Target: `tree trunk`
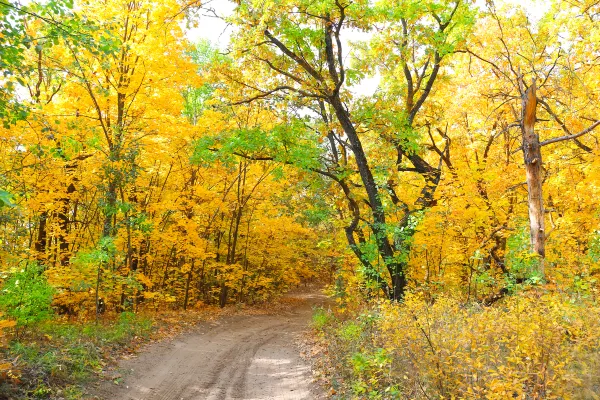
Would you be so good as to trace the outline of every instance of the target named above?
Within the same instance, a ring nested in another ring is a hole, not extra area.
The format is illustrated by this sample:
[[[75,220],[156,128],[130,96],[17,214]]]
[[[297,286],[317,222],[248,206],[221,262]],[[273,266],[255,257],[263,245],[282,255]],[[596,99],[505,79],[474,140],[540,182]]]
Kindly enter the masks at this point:
[[[393,260],[395,255],[386,233],[386,221],[384,208],[382,203],[377,185],[371,171],[358,134],[343,104],[337,95],[332,97],[331,104],[339,121],[351,144],[361,179],[368,197],[370,207],[372,211],[373,221],[371,227],[375,236],[378,251],[386,266],[392,280],[392,285],[404,281],[404,271],[401,269],[396,269]],[[402,298],[405,286],[401,286],[387,291],[386,295],[393,299],[398,299]],[[356,253],[357,247],[352,245],[354,241],[352,237],[353,232],[345,232],[350,245]],[[359,259],[364,263],[365,259],[359,255]],[[386,292],[386,285],[382,285],[382,290]]]
[[[191,262],[190,271],[189,269],[188,274],[186,282],[185,293],[184,302],[183,306],[184,310],[188,310],[187,309],[189,298],[190,285],[191,283],[194,270],[195,263],[195,259],[192,259]]]
[[[75,185],[71,182],[67,189],[66,196],[60,199],[61,207],[57,215],[59,227],[59,237],[60,263],[63,267],[68,264],[70,256],[69,251],[69,242],[67,238],[70,229],[69,224],[71,221],[69,216],[70,206],[70,195],[76,191]]]
[[[221,289],[219,299],[219,304],[221,308],[224,308],[227,303],[228,292],[228,288],[224,281],[221,284]]]
[[[542,175],[542,159],[540,142],[538,136],[535,132],[534,127],[536,120],[536,107],[537,103],[536,92],[536,84],[534,79],[531,85],[524,94],[522,100],[522,121],[521,125],[523,141],[522,147],[526,172],[526,178],[528,189],[529,223],[530,223],[530,237],[532,250],[539,255],[539,273],[544,277],[545,239],[544,214],[542,184],[543,180]]]
[[[47,211],[43,211],[40,216],[39,228],[37,238],[35,242],[35,250],[37,254],[38,262],[39,260],[41,264],[45,262],[45,254],[47,243],[47,225],[48,213]]]
[[[392,292],[390,296],[392,300],[397,301],[402,299],[408,282],[405,275],[405,266],[400,263],[394,263],[389,267],[393,272],[391,276],[392,282]]]

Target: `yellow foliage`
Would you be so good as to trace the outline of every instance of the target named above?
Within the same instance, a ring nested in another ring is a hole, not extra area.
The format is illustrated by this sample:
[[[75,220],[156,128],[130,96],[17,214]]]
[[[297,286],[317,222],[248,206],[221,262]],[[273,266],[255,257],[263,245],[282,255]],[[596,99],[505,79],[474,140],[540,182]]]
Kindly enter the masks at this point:
[[[6,343],[7,337],[5,334],[6,329],[14,327],[17,323],[15,321],[7,320],[0,320],[0,345],[4,345]]]
[[[357,316],[357,322],[350,320],[325,327],[325,341],[333,358],[345,366],[340,368],[356,398],[361,398],[362,388],[366,388],[371,394],[378,393],[384,398],[409,398],[504,399],[511,398],[580,399],[591,398],[599,382],[596,372],[600,364],[600,306],[594,302],[577,300],[565,294],[537,289],[506,298],[499,307],[483,307],[476,305],[466,305],[456,298],[449,296],[440,296],[433,301],[420,295],[410,293],[402,305],[382,301],[370,312]]]

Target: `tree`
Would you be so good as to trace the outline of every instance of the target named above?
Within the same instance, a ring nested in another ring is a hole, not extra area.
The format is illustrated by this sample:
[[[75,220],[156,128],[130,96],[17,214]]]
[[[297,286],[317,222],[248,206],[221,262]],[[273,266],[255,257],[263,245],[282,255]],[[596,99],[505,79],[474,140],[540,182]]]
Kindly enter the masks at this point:
[[[90,25],[80,21],[72,11],[73,4],[72,0],[53,0],[41,2],[29,2],[24,5],[17,1],[0,1],[0,33],[4,39],[0,47],[0,70],[5,80],[0,90],[0,118],[6,127],[26,117],[28,110],[28,101],[15,95],[15,91],[18,86],[27,84],[23,79],[23,75],[38,73],[38,77],[42,79],[40,72],[43,49],[58,44],[60,40],[67,40],[77,46],[88,46],[92,45],[89,34]],[[26,53],[33,49],[38,55],[39,63],[32,63],[28,62]],[[40,94],[40,82],[35,91],[30,93],[34,103]]]
[[[432,123],[421,119],[420,115],[433,90],[445,60],[462,44],[472,21],[472,14],[467,5],[459,1],[446,4],[410,2],[390,4],[383,2],[371,7],[365,3],[348,3],[329,1],[301,3],[291,1],[266,4],[263,13],[258,13],[251,3],[241,2],[232,21],[240,27],[234,46],[234,54],[239,63],[240,72],[223,71],[221,76],[238,89],[237,96],[230,101],[234,106],[257,102],[286,107],[293,113],[308,113],[310,117],[298,117],[327,140],[328,157],[320,157],[319,166],[310,169],[335,182],[343,194],[350,220],[345,229],[347,242],[362,264],[366,275],[375,280],[390,299],[401,299],[407,284],[406,269],[412,237],[420,215],[435,203],[434,194],[441,178],[443,163],[450,165],[447,130],[431,128]],[[354,69],[345,64],[344,33],[354,28],[373,33],[381,22],[387,26],[373,41],[373,50],[392,49],[380,57],[371,53],[366,62]],[[350,88],[364,73],[361,69],[374,74],[374,65],[378,67],[391,87],[380,103],[364,104],[352,95]],[[410,205],[397,195],[397,179],[393,175],[406,172],[416,173],[423,182],[420,192]],[[432,129],[441,134],[446,146],[439,149],[432,135],[431,153],[424,152],[420,137]],[[389,281],[381,276],[374,263],[381,258],[389,276]],[[392,170],[380,173],[380,156]],[[362,230],[367,227],[374,249]],[[394,84],[400,71],[403,79],[402,84]],[[372,147],[386,145],[373,154]],[[395,111],[388,112],[383,108],[389,105]],[[403,216],[395,218],[398,211]]]
[[[469,50],[470,54],[488,65],[496,75],[507,81],[510,90],[496,94],[509,102],[511,97],[521,99],[520,115],[513,114],[517,121],[507,121],[504,126],[521,128],[522,142],[519,150],[523,151],[528,191],[528,208],[531,251],[539,256],[538,272],[541,278],[545,277],[544,259],[546,255],[545,243],[549,233],[545,228],[545,213],[542,183],[546,179],[542,156],[542,147],[564,141],[571,141],[580,149],[588,153],[593,149],[581,142],[580,138],[591,132],[600,125],[600,120],[592,119],[591,124],[575,134],[557,113],[557,108],[572,114],[576,108],[568,107],[559,94],[560,86],[577,79],[578,74],[571,65],[572,57],[576,52],[575,48],[560,42],[551,32],[556,24],[550,21],[542,21],[537,32],[533,32],[530,22],[523,14],[516,14],[512,21],[515,25],[515,32],[506,33],[504,22],[491,2],[489,13],[489,22],[497,27],[499,52],[503,60],[499,60],[497,55],[478,54]],[[534,127],[538,119],[537,108],[539,103],[550,121],[563,132],[562,136],[541,140]],[[532,75],[532,83],[528,88],[524,81],[524,73]],[[578,110],[578,114],[584,114],[585,106]],[[518,97],[511,94],[511,90],[518,91]],[[540,80],[541,84],[538,91],[536,80]],[[516,44],[520,37],[522,42]],[[568,96],[574,96],[572,91]]]

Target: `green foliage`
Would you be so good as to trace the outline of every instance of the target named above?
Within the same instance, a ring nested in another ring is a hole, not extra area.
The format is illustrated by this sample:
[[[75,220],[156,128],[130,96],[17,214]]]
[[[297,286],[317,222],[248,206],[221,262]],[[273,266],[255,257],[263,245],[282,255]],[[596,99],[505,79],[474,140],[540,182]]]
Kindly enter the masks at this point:
[[[599,262],[600,260],[600,230],[599,232],[598,230],[593,232],[589,240],[588,251],[588,255],[593,262]]]
[[[320,167],[318,156],[323,152],[301,121],[297,120],[284,125],[277,125],[270,129],[264,129],[260,127],[233,129],[227,132],[220,132],[214,136],[206,136],[199,139],[195,142],[193,155],[191,159],[192,163],[203,165],[209,165],[217,160],[226,165],[232,166],[239,155],[248,159],[270,160],[287,164],[291,164],[303,170],[309,170]]]
[[[352,341],[357,340],[360,336],[362,332],[361,325],[356,322],[351,321],[341,327],[340,332],[340,337],[347,341]]]
[[[314,329],[321,330],[329,323],[332,316],[330,312],[326,310],[322,307],[319,307],[314,310],[314,313],[312,319],[312,325]]]
[[[537,255],[531,252],[529,233],[526,226],[517,230],[517,232],[507,238],[507,250],[505,258],[507,267],[509,268],[510,274],[507,278],[509,289],[514,288],[514,282],[522,280],[530,284],[535,284],[540,283],[543,279],[539,271],[539,259]]]
[[[406,223],[399,225],[390,225],[388,228],[393,235],[395,244],[400,250],[396,260],[402,263],[407,262],[410,254],[410,250],[413,242],[413,238],[419,224],[423,218],[424,212],[418,210],[417,212],[411,213],[406,220]]]
[[[571,286],[572,291],[584,297],[590,298],[594,296],[597,289],[597,284],[598,280],[588,274],[576,274],[573,278],[572,288]]]
[[[0,44],[0,73],[4,81],[0,88],[0,119],[6,128],[18,121],[26,118],[28,114],[28,107],[14,98],[15,91],[19,85],[23,85],[22,74],[30,72],[34,66],[25,64],[25,52],[33,47],[36,52],[41,52],[46,47],[50,47],[58,44],[61,38],[70,37],[72,42],[77,42],[77,32],[80,26],[79,21],[74,18],[66,18],[73,6],[73,0],[53,0],[41,2],[29,2],[25,4],[12,0],[0,3],[0,36],[2,40]],[[45,33],[42,38],[33,37],[28,34],[25,28],[29,19],[35,19],[41,21],[45,24]]]
[[[116,246],[112,237],[104,237],[99,240],[98,244],[95,248],[84,251],[80,251],[76,256],[71,259],[71,263],[78,266],[81,270],[89,273],[90,272],[114,259],[118,251]]]
[[[321,337],[328,342],[329,356],[332,366],[335,366],[336,376],[334,380],[342,383],[341,389],[347,391],[348,398],[365,399],[390,399],[399,398],[398,384],[392,384],[391,369],[394,356],[392,352],[384,347],[370,345],[374,340],[374,336],[381,321],[381,315],[377,312],[368,311],[357,315],[355,319],[338,319],[331,312],[326,320],[322,318],[320,327]],[[378,387],[378,383],[383,381],[391,383],[384,387]]]
[[[0,190],[0,207],[6,207],[6,206],[10,207],[14,207],[13,198],[12,194],[4,190]]]
[[[81,384],[89,380],[93,375],[101,372],[107,352],[121,348],[136,338],[147,338],[152,330],[152,320],[130,313],[121,313],[117,320],[106,324],[97,325],[92,323],[79,325],[48,322],[40,325],[34,336],[25,341],[14,341],[5,352],[5,358],[18,358],[22,375],[28,378],[24,385],[7,388],[0,388],[0,394],[10,391],[19,390],[19,393],[11,393],[12,398],[58,398],[77,399],[81,398]],[[57,393],[60,388],[62,396]]]
[[[98,327],[93,325],[89,325],[83,329],[83,333],[87,336],[103,343],[113,344],[125,344],[137,336],[144,337],[150,333],[152,325],[152,321],[148,319],[139,317],[139,316],[131,312],[122,312],[119,316],[115,324],[103,329],[98,329]]]
[[[351,355],[350,360],[350,364],[355,377],[352,385],[352,389],[355,395],[362,397],[366,397],[370,399],[382,399],[384,394],[397,394],[397,390],[395,386],[387,386],[383,393],[373,388],[373,383],[379,380],[381,374],[385,375],[389,373],[389,367],[392,359],[387,351],[382,348],[376,348],[367,353],[357,352]]]
[[[7,279],[2,288],[2,296],[0,296],[0,306],[6,314],[17,322],[17,326],[27,326],[52,318],[53,312],[51,305],[54,290],[48,283],[42,267],[35,264],[32,264],[14,273]]]

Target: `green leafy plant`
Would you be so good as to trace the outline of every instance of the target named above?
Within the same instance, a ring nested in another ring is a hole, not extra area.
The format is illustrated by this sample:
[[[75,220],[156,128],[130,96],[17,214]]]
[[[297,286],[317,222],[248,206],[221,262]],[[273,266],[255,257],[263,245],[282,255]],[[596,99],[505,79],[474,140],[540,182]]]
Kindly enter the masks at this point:
[[[599,262],[600,260],[600,230],[595,230],[591,235],[589,240],[588,249],[588,255],[590,259],[594,262]]]
[[[314,310],[314,313],[312,319],[312,326],[317,330],[322,330],[329,323],[331,318],[332,318],[331,313],[327,311],[323,308],[319,307]]]
[[[6,315],[14,319],[17,323],[17,327],[25,327],[48,319],[52,317],[53,313],[51,306],[54,290],[48,283],[42,267],[36,264],[31,264],[12,274],[6,281],[2,288],[0,299],[0,306]]]
[[[506,263],[510,270],[510,274],[507,278],[507,284],[510,290],[514,289],[514,285],[521,281],[534,285],[542,282],[543,278],[540,272],[540,260],[537,254],[531,252],[529,241],[529,233],[525,227],[507,238],[507,244]]]

